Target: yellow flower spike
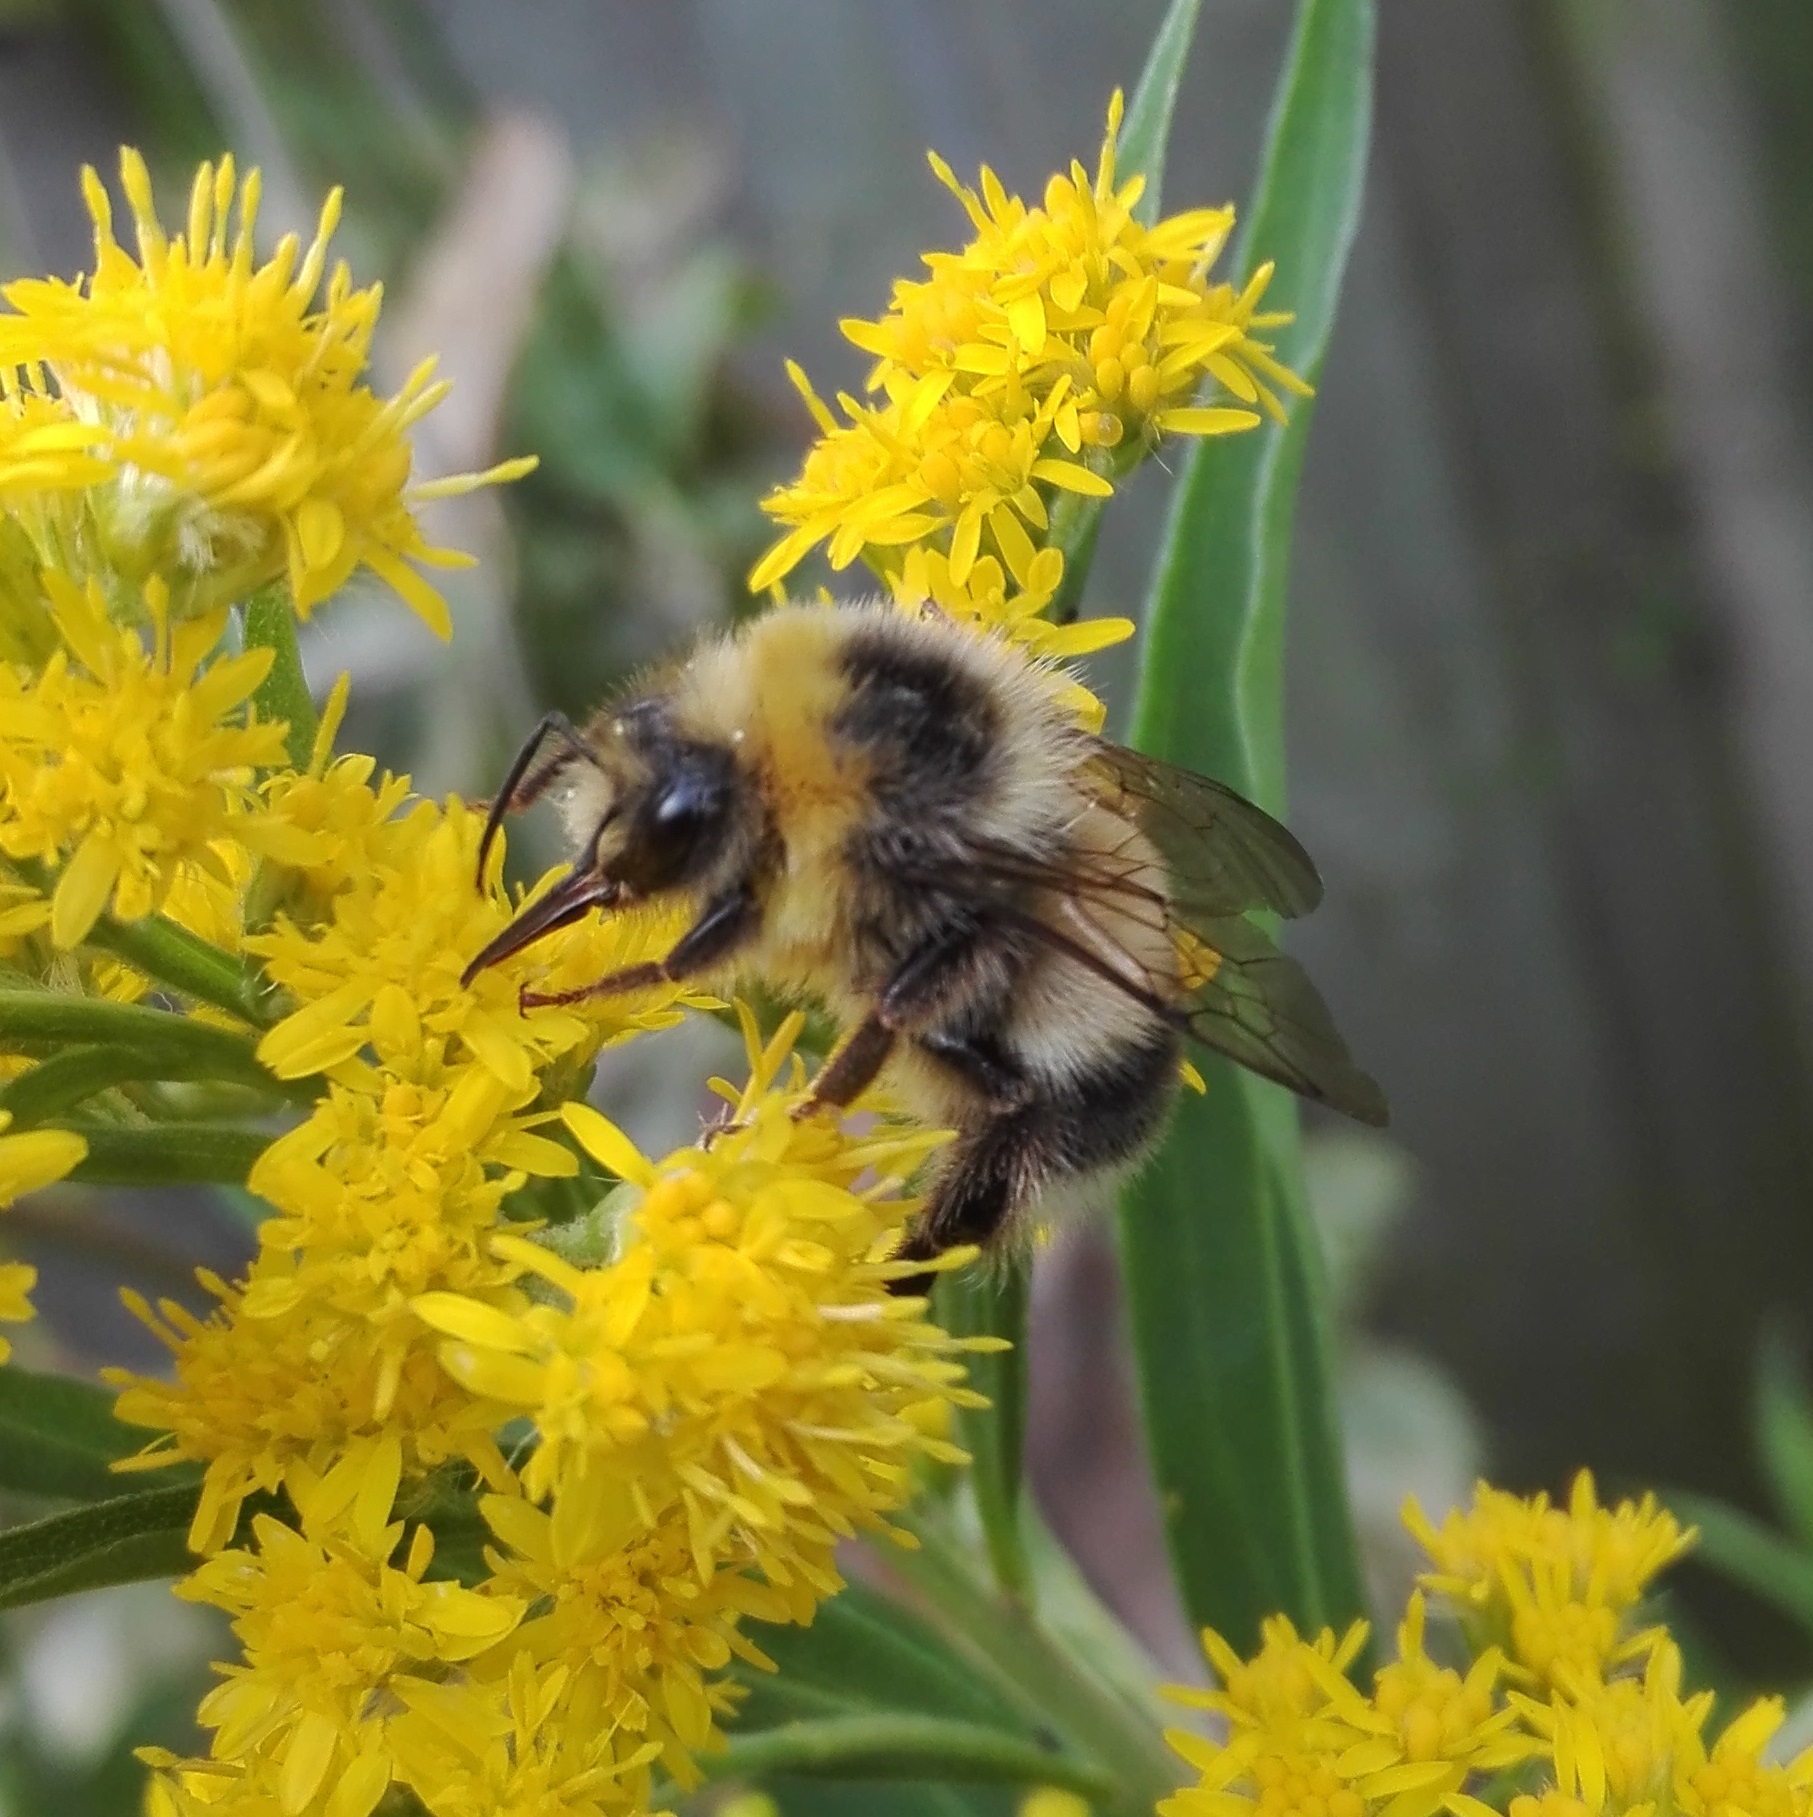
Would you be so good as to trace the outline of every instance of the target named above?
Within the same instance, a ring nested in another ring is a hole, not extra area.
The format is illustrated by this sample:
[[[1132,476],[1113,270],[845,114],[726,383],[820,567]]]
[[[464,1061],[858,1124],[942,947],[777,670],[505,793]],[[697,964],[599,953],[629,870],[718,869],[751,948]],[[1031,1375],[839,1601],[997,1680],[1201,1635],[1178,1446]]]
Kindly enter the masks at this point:
[[[449,630],[445,603],[418,569],[464,559],[427,543],[414,511],[421,501],[520,477],[532,460],[412,486],[409,429],[446,391],[421,369],[388,401],[370,389],[367,366],[381,292],[354,287],[344,265],[328,274],[328,244],[339,218],[340,192],[330,193],[308,251],[286,236],[267,264],[255,266],[252,243],[260,187],[256,170],[239,183],[231,157],[197,171],[184,229],[172,239],[161,227],[144,161],[132,150],[121,153],[121,180],[138,238],[136,260],[114,239],[112,205],[96,173],[84,170],[82,191],[95,226],[95,270],[85,281],[20,280],[1,291],[12,312],[0,316],[0,369],[37,375],[0,402],[0,490],[90,488],[81,507],[92,533],[52,515],[38,528],[42,560],[69,562],[92,544],[128,579],[157,569],[168,577],[179,616],[226,604],[283,575],[302,617],[363,565],[387,580],[440,635]]]
[[[1306,395],[1309,387],[1275,360],[1261,333],[1290,318],[1258,312],[1271,271],[1264,266],[1240,292],[1206,279],[1233,226],[1232,209],[1193,210],[1146,228],[1132,215],[1144,181],[1116,182],[1115,151],[1121,113],[1113,103],[1094,183],[1079,166],[1050,180],[1040,207],[1010,196],[988,168],[973,192],[933,153],[932,169],[963,205],[976,236],[961,252],[926,254],[927,279],[897,282],[888,311],[876,321],[846,320],[842,332],[875,360],[867,381],[873,404],[839,397],[840,423],[795,366],[788,368],[821,431],[796,480],[763,501],[784,532],[748,576],[757,594],[774,586],[821,543],[835,569],[865,555],[894,585],[915,554],[935,555],[948,566],[948,585],[963,592],[981,561],[993,560],[1025,590],[1036,585],[1029,570],[1049,527],[1047,496],[1109,497],[1115,478],[1164,434],[1223,435],[1257,427],[1263,411],[1283,415],[1278,389]],[[933,589],[915,576],[905,596],[934,597]]]
[[[36,1316],[29,1296],[37,1281],[37,1269],[29,1264],[0,1261],[0,1323],[26,1323]],[[12,1353],[11,1339],[0,1335],[0,1363],[8,1362]]]
[[[1512,1662],[1547,1684],[1597,1676],[1614,1664],[1647,1654],[1654,1635],[1626,1633],[1625,1618],[1645,1592],[1652,1578],[1689,1548],[1694,1538],[1651,1495],[1610,1508],[1599,1506],[1590,1475],[1582,1471],[1575,1481],[1566,1510],[1553,1506],[1546,1495],[1525,1499],[1480,1484],[1470,1511],[1451,1510],[1438,1530],[1411,1497],[1402,1517],[1436,1568],[1421,1579],[1426,1589],[1445,1598],[1484,1636],[1503,1646]]]
[[[213,849],[224,841],[277,855],[294,848],[288,828],[264,811],[253,788],[257,769],[283,761],[285,726],[251,718],[244,706],[271,664],[270,651],[216,654],[227,624],[224,611],[172,630],[161,583],[149,582],[143,592],[154,641],[109,622],[98,585],[79,588],[59,574],[46,574],[45,585],[61,647],[37,676],[27,680],[14,670],[0,677],[0,852],[62,866],[53,891],[50,927],[53,943],[64,950],[81,943],[103,911],[131,921],[161,908],[184,881],[217,864]]]
[[[381,1443],[321,1478],[301,1469],[291,1476],[302,1506],[300,1531],[262,1514],[254,1519],[251,1546],[210,1558],[177,1586],[177,1595],[227,1611],[244,1656],[201,1703],[199,1721],[213,1732],[211,1760],[187,1762],[159,1755],[160,1786],[152,1801],[177,1810],[212,1776],[238,1786],[241,1797],[270,1799],[247,1807],[330,1814],[370,1812],[396,1773],[382,1708],[420,1674],[432,1678],[501,1643],[522,1617],[523,1603],[505,1592],[422,1580],[433,1546],[417,1533],[400,1568],[391,1561],[404,1531],[378,1503],[394,1491],[396,1454]]]

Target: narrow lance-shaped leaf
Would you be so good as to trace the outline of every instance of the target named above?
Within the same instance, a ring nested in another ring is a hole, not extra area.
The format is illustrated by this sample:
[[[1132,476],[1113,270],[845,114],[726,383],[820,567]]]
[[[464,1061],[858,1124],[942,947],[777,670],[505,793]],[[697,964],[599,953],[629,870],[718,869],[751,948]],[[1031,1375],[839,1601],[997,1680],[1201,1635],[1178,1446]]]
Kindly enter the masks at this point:
[[[1011,1595],[1027,1596],[1031,1584],[1019,1522],[1027,1384],[1025,1357],[1028,1282],[1023,1266],[996,1274],[976,1269],[962,1279],[947,1277],[938,1294],[938,1316],[949,1330],[1006,1338],[1012,1349],[971,1363],[977,1387],[990,1398],[991,1408],[960,1415],[960,1438],[974,1459],[969,1478],[998,1584]],[[1147,223],[1157,219],[1166,145],[1175,103],[1196,27],[1201,0],[1173,0],[1154,40],[1122,125],[1119,168],[1124,177],[1142,173],[1148,181],[1138,211]],[[1065,554],[1065,574],[1052,614],[1061,621],[1075,616],[1092,559],[1102,500],[1064,491],[1054,503],[1050,541]]]
[[[1791,1524],[1803,1546],[1813,1546],[1813,1409],[1804,1372],[1782,1333],[1775,1331],[1766,1337],[1759,1351],[1755,1406],[1759,1448],[1771,1489],[1784,1518]]]
[[[11,1608],[106,1586],[182,1574],[194,1564],[186,1542],[199,1491],[194,1483],[136,1491],[0,1532],[0,1608]]]
[[[115,1499],[132,1493],[142,1485],[111,1470],[112,1462],[140,1450],[148,1434],[113,1417],[114,1395],[96,1385],[67,1376],[37,1373],[15,1366],[0,1368],[0,1489],[26,1494],[86,1501]]]
[[[735,1730],[723,1751],[702,1758],[701,1764],[714,1779],[781,1773],[855,1779],[947,1780],[1059,1786],[1105,1802],[1116,1790],[1113,1778],[1101,1769],[993,1729],[953,1719],[898,1712],[879,1712],[794,1722],[750,1735]]]
[[[1331,1396],[1323,1285],[1302,1186],[1296,1107],[1284,1092],[1225,1063],[1205,1060],[1206,1095],[1184,1094],[1162,1151],[1123,1197],[1120,1242],[1147,1439],[1179,1587],[1191,1621],[1220,1629],[1238,1648],[1256,1644],[1261,1618],[1280,1609],[1311,1629],[1360,1614],[1362,1597]],[[1285,579],[1296,490],[1311,410],[1300,400],[1287,427],[1203,441],[1184,457],[1149,610],[1134,741],[1141,749],[1230,783],[1275,813],[1282,810]],[[1256,192],[1245,219],[1241,270],[1277,261],[1268,304],[1297,313],[1278,339],[1278,356],[1314,382],[1327,346],[1346,255],[1356,226],[1369,130],[1373,28],[1372,0],[1302,0]]]
[[[1667,1497],[1672,1512],[1698,1529],[1697,1554],[1700,1560],[1785,1613],[1808,1634],[1813,1636],[1813,1556],[1747,1513],[1715,1499],[1677,1491]]]

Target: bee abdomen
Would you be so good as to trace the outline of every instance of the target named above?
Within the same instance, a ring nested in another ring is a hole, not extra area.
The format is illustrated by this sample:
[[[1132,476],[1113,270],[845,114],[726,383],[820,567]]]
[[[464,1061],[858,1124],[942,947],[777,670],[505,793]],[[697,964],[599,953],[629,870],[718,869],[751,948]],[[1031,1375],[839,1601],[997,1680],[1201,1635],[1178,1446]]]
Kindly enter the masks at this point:
[[[1119,1167],[1135,1160],[1159,1130],[1178,1078],[1182,1054],[1181,1037],[1156,1017],[1142,1037],[1097,1049],[1086,1068],[1068,1067],[1062,1075],[1047,1081],[1037,1102],[1039,1133],[1052,1175],[1089,1173]]]

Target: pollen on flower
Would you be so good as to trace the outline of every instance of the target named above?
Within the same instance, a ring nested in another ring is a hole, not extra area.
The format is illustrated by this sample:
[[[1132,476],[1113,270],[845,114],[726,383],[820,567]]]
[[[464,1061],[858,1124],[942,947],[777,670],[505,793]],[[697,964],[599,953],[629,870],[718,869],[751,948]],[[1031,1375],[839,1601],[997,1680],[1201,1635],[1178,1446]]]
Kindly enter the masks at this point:
[[[366,369],[381,291],[355,287],[344,264],[327,269],[341,195],[330,194],[309,247],[290,235],[259,265],[252,246],[261,184],[255,169],[240,183],[231,156],[197,170],[184,229],[170,236],[159,220],[143,158],[126,149],[119,169],[136,236],[136,258],[115,239],[112,204],[97,174],[85,170],[82,190],[95,226],[95,270],[84,280],[22,279],[0,291],[13,313],[0,316],[0,369],[28,375],[7,407],[17,426],[0,434],[0,486],[7,486],[7,443],[16,473],[91,487],[82,524],[47,537],[41,559],[75,573],[101,574],[96,552],[131,584],[155,569],[167,579],[177,616],[238,601],[265,582],[285,576],[297,611],[305,616],[361,566],[369,567],[444,637],[448,610],[420,567],[459,565],[467,558],[427,543],[414,512],[419,500],[521,476],[532,460],[412,487],[410,430],[447,392],[428,361],[388,400],[371,390]]]

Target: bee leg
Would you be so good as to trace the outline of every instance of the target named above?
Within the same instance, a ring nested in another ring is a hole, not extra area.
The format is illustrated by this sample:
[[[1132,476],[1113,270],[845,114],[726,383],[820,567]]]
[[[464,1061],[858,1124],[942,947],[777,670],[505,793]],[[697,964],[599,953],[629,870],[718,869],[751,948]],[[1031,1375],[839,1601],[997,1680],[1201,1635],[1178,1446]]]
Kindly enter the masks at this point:
[[[518,1003],[523,1010],[568,1004],[597,997],[622,994],[699,975],[729,957],[754,934],[760,924],[760,911],[753,891],[741,883],[708,904],[663,960],[646,962],[619,970],[572,991],[543,994],[523,990]]]
[[[896,1038],[896,1030],[876,1011],[869,1014],[823,1065],[813,1082],[810,1094],[794,1111],[795,1120],[803,1120],[826,1109],[845,1108],[875,1079],[890,1054]]]
[[[960,1140],[924,1211],[894,1259],[902,1261],[929,1261],[952,1247],[973,1243],[986,1248],[1018,1208],[1032,1196],[1046,1172],[1047,1137],[1036,1107],[1029,1105],[994,1118]],[[928,1292],[935,1277],[930,1273],[903,1277],[890,1284],[896,1294],[921,1295]]]
[[[845,1108],[874,1080],[888,1059],[898,1033],[938,1011],[970,975],[991,957],[993,930],[958,921],[937,930],[897,966],[868,1014],[820,1071],[807,1098],[794,1114],[803,1119],[827,1107]]]

